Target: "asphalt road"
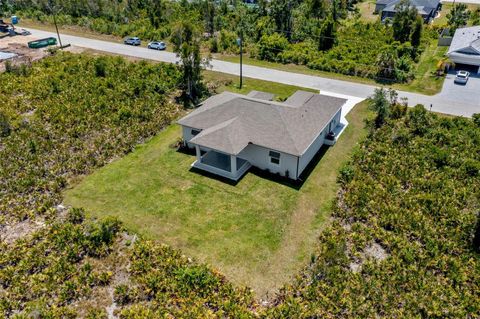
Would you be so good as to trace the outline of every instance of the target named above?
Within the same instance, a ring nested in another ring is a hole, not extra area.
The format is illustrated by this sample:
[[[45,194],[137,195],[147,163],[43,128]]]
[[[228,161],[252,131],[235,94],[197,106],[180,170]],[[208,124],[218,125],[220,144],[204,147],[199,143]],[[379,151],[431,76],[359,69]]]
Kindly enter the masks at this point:
[[[453,0],[443,0],[440,2],[445,3],[443,2],[448,2],[453,3],[451,2],[460,3],[475,4],[479,4],[480,6],[480,0],[455,0],[457,1]]]
[[[373,93],[376,86],[357,83],[283,71],[248,65],[243,66],[243,75],[247,77],[320,90],[321,93],[349,97],[355,97],[351,100],[359,100],[369,97]],[[442,113],[469,117],[475,113],[480,113],[480,92],[473,90],[455,90],[448,81],[452,81],[452,78],[446,78],[444,86],[450,88],[434,96],[430,96],[402,91],[398,91],[400,97],[406,97],[410,106],[422,104],[433,111]],[[69,44],[85,48],[126,56],[170,63],[179,62],[174,53],[162,51],[155,51],[140,47],[128,46],[124,44],[61,34],[63,44]],[[217,60],[211,60],[211,70],[235,75],[239,75],[239,64]],[[56,37],[55,33],[39,30],[29,29],[33,35],[40,38],[52,36]]]

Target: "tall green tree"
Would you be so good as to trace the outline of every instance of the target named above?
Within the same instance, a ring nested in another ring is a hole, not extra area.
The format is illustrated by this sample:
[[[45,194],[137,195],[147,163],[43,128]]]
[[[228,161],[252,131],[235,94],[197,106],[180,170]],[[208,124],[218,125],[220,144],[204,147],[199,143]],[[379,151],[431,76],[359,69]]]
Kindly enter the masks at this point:
[[[330,49],[334,46],[336,39],[336,25],[334,20],[332,16],[329,16],[328,18],[323,21],[319,30],[318,41],[318,49],[322,51],[325,51]]]
[[[325,17],[327,6],[324,0],[307,0],[306,2],[307,6],[307,10],[306,15],[316,19],[320,19]]]
[[[422,34],[423,30],[423,25],[424,23],[422,18],[418,14],[414,23],[413,28],[410,39],[412,46],[417,47],[420,45],[421,41]]]
[[[200,46],[201,36],[199,31],[191,21],[183,20],[176,25],[172,33],[171,40],[174,45],[174,51],[180,59],[180,68],[182,72],[182,79],[180,85],[183,91],[183,95],[187,103],[197,103],[200,96],[201,96],[203,89],[202,76],[201,74],[202,68],[209,64],[209,59],[202,59],[200,51]]]
[[[212,37],[215,31],[215,25],[216,7],[214,1],[210,0],[205,0],[203,4],[203,13],[205,25],[205,31],[209,33]]]
[[[275,21],[278,31],[283,32],[287,39],[291,39],[292,25],[292,21],[293,11],[298,4],[298,2],[294,0],[272,0],[270,4],[270,14]]]
[[[165,21],[165,15],[166,5],[164,1],[165,0],[149,0],[149,4],[147,10],[148,15],[150,22],[154,28],[156,28],[160,27],[161,23]]]
[[[417,18],[418,13],[417,9],[410,4],[410,0],[402,0],[395,6],[396,12],[393,21],[393,31],[395,40],[402,43],[410,41],[411,35],[413,31]]]
[[[382,88],[376,88],[374,94],[369,99],[369,109],[376,113],[375,123],[375,127],[380,127],[384,124],[390,113],[391,103],[390,105],[389,97],[393,94]]]
[[[457,3],[451,10],[447,15],[448,23],[451,32],[454,32],[457,28],[465,26],[467,24],[470,14],[466,4],[462,3]]]

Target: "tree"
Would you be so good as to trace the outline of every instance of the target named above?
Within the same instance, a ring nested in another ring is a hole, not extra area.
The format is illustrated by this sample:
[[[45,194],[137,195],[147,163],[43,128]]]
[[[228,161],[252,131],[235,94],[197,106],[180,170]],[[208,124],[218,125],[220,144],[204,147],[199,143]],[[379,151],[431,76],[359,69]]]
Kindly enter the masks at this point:
[[[396,75],[397,69],[396,71],[397,58],[396,53],[390,50],[382,50],[382,52],[378,55],[376,63],[377,70],[377,77],[381,79],[392,80],[396,80]]]
[[[150,0],[149,3],[147,10],[150,22],[154,28],[158,28],[164,20],[164,15],[166,8],[166,4],[165,6],[164,0]]]
[[[325,15],[326,9],[326,5],[324,0],[308,0],[306,1],[307,7],[307,15],[311,17],[316,19],[320,19],[324,17]]]
[[[420,45],[421,41],[422,33],[423,29],[423,25],[424,23],[422,18],[418,15],[416,18],[416,19],[413,26],[413,30],[411,34],[410,41],[412,45],[413,46],[417,48]]]
[[[382,88],[376,88],[374,94],[369,99],[369,108],[376,113],[375,123],[375,127],[380,127],[383,125],[390,114],[391,105],[389,99],[394,95],[391,91],[390,93],[386,90]]]
[[[208,34],[209,33],[212,37],[215,31],[215,20],[216,10],[214,2],[211,0],[205,0],[204,2],[204,6],[203,10],[204,12],[205,30]]]
[[[462,27],[466,25],[468,21],[470,13],[467,9],[467,5],[463,3],[458,3],[460,4],[455,5],[447,15],[448,23],[451,32],[453,33],[457,28]]]
[[[402,43],[410,41],[411,35],[413,31],[417,19],[418,13],[417,9],[410,4],[410,0],[401,0],[395,7],[396,13],[393,19],[393,31],[395,40]]]
[[[278,30],[284,33],[288,40],[291,36],[292,26],[292,16],[293,10],[296,6],[298,4],[297,1],[285,0],[272,0],[270,4],[270,14],[275,21]]]
[[[181,60],[180,67],[182,74],[181,87],[187,102],[197,103],[198,99],[201,95],[203,88],[201,69],[209,64],[209,59],[202,59],[200,52],[200,44],[201,38],[198,30],[191,21],[183,20],[176,25],[171,36],[171,40],[174,45],[174,51]]]
[[[322,24],[319,30],[318,47],[319,50],[324,51],[331,49],[334,46],[336,38],[336,29],[335,22],[332,16],[329,16]]]

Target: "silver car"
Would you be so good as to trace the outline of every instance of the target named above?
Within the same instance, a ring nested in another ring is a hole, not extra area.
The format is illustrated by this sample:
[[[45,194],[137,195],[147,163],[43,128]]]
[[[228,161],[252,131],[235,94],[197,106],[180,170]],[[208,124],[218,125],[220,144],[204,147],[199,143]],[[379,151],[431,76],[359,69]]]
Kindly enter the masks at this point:
[[[468,71],[458,71],[455,78],[454,83],[459,84],[466,84],[468,81],[470,74]]]
[[[129,45],[137,46],[141,45],[141,40],[137,37],[129,37],[124,40],[124,44]]]
[[[159,50],[165,50],[167,46],[166,45],[164,42],[157,41],[153,41],[148,44],[148,48],[150,49]]]

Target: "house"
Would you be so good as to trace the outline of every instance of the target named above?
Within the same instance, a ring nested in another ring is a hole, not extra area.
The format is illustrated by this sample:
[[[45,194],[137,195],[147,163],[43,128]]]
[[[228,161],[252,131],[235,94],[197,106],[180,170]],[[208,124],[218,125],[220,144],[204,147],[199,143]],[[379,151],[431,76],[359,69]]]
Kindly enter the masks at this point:
[[[456,30],[449,48],[447,55],[455,64],[460,64],[467,65],[473,67],[480,74],[480,26],[474,26],[470,27],[460,28]]]
[[[430,22],[436,17],[442,6],[439,0],[410,0],[410,4],[415,7],[426,23]],[[400,2],[400,0],[377,0],[375,9],[375,13],[381,14],[381,20],[383,21],[388,18],[392,19],[395,15],[396,11],[396,7]]]
[[[297,91],[283,103],[271,101],[272,95],[254,91],[247,95],[225,92],[211,97],[203,102],[197,109],[178,121],[182,127],[184,146],[196,150],[196,161],[191,166],[233,180],[238,180],[252,166],[292,179],[297,180],[310,162],[324,144],[333,145],[338,133],[344,125],[340,123],[342,107],[347,101],[344,99],[302,91]]]

